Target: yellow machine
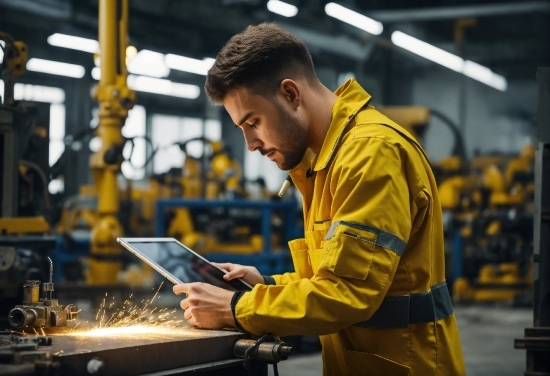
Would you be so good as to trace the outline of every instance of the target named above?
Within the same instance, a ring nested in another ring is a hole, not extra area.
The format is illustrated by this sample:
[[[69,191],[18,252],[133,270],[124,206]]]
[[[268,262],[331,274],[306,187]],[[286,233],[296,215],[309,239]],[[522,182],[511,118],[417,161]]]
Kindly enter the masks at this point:
[[[2,174],[0,225],[0,234],[7,235],[41,234],[49,232],[49,225],[43,216],[20,216],[18,208],[20,200],[19,183],[20,177],[25,179],[31,171],[45,176],[39,166],[30,161],[21,160],[24,152],[21,147],[27,145],[30,138],[35,134],[40,135],[35,131],[35,127],[23,126],[14,122],[14,113],[24,113],[26,109],[15,105],[13,94],[15,79],[26,72],[26,65],[28,58],[28,51],[26,45],[20,41],[14,41],[10,35],[0,32],[0,40],[5,41],[4,58],[1,67],[2,77],[4,81],[4,93],[3,104],[0,108],[0,123],[2,127],[0,135]],[[47,194],[39,197],[44,197],[44,203],[47,207],[49,203]]]
[[[210,145],[213,154],[209,157],[208,169],[204,173],[200,161],[188,156],[185,160],[182,176],[180,178],[184,198],[209,199],[221,199],[244,198],[249,197],[242,184],[242,171],[239,163],[224,151],[223,143],[202,140]],[[262,235],[252,234],[250,226],[233,226],[233,231],[239,235],[240,241],[236,242],[228,242],[221,239],[216,234],[197,231],[190,210],[186,208],[177,208],[173,211],[173,217],[167,230],[167,235],[178,238],[183,243],[191,247],[198,252],[204,254],[212,252],[222,252],[236,254],[248,254],[261,252],[263,245]]]
[[[455,298],[459,300],[494,301],[511,301],[529,293],[532,286],[532,262],[530,258],[533,232],[533,178],[534,146],[528,143],[518,157],[509,159],[502,157],[479,158],[472,162],[472,171],[476,171],[480,174],[467,188],[463,195],[468,205],[462,208],[462,216],[456,216],[457,221],[461,227],[461,234],[465,243],[464,248],[467,264],[465,268],[465,276],[458,278],[454,284]]]
[[[101,77],[99,83],[94,89],[93,97],[99,102],[99,124],[95,132],[102,142],[101,149],[91,156],[90,163],[98,200],[97,213],[98,217],[91,233],[91,255],[86,280],[89,285],[113,284],[117,282],[117,274],[122,266],[122,262],[116,258],[122,252],[115,239],[123,235],[122,227],[116,216],[119,210],[119,192],[116,175],[120,172],[122,149],[124,145],[121,129],[127,116],[135,101],[135,93],[129,89],[126,82],[127,76],[125,57],[127,42],[128,16],[128,1],[99,0],[99,33]]]

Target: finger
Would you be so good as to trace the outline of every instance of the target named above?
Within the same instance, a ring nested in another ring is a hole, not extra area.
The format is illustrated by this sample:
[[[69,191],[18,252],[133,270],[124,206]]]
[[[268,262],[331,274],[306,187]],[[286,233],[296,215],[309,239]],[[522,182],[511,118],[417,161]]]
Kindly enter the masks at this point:
[[[173,291],[176,295],[180,295],[184,293],[187,294],[188,294],[190,286],[189,285],[191,284],[179,284],[173,286]]]
[[[196,320],[194,317],[190,317],[189,319],[186,319],[189,324],[194,327],[198,327]]]
[[[180,306],[183,310],[187,310],[188,309],[190,304],[189,305],[189,301],[188,299],[184,299],[180,302]]]
[[[188,321],[192,319],[193,317],[191,311],[192,310],[186,310],[184,313],[184,319]]]

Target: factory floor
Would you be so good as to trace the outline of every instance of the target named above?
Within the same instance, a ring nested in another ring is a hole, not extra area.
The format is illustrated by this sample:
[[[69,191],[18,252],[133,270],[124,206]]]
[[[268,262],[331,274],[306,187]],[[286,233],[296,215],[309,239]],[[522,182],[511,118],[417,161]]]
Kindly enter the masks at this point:
[[[459,327],[466,368],[467,376],[513,376],[522,375],[525,369],[525,351],[514,349],[514,339],[523,337],[524,328],[532,326],[533,309],[515,308],[504,306],[455,306],[454,308]],[[279,376],[322,376],[322,364],[320,352],[312,354],[298,355],[278,364]],[[273,370],[270,366],[269,375],[273,375]]]

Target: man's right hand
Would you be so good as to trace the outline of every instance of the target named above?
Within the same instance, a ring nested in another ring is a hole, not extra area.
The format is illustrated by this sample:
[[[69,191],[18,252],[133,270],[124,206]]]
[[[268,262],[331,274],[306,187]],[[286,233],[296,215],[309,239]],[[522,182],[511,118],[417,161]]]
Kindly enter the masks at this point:
[[[222,269],[227,271],[228,273],[224,275],[224,279],[227,281],[237,278],[240,278],[244,281],[253,286],[259,283],[264,284],[265,282],[263,277],[260,273],[255,267],[229,263],[212,263]]]

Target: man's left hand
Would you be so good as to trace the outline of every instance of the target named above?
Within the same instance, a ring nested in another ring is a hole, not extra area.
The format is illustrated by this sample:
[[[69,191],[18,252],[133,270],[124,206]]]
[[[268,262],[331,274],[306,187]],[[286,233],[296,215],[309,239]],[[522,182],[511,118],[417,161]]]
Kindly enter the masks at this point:
[[[173,286],[173,290],[176,295],[187,294],[187,298],[182,300],[180,304],[181,308],[185,310],[184,317],[192,326],[209,329],[218,329],[228,327],[232,327],[235,325],[233,316],[231,311],[230,304],[234,292],[230,291],[205,283],[187,283]]]

